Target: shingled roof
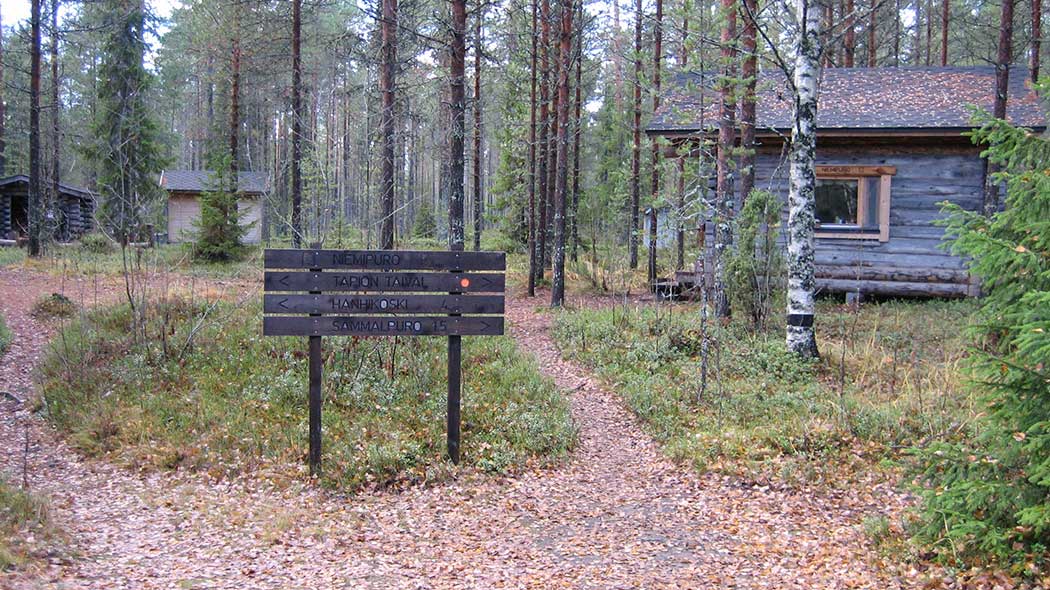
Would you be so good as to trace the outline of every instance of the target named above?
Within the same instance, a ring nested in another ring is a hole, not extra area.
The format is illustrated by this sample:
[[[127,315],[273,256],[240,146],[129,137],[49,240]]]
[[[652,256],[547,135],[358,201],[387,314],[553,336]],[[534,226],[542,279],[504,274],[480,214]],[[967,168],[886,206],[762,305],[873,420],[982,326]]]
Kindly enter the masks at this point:
[[[214,172],[205,170],[168,170],[161,172],[160,185],[168,191],[189,192],[202,192],[215,189],[211,185]],[[260,172],[254,172],[240,171],[238,175],[238,187],[240,192],[252,194],[261,194],[266,192],[268,179],[267,174]]]
[[[991,66],[974,67],[828,68],[822,70],[818,111],[818,131],[923,132],[963,131],[971,128],[972,105],[991,111],[994,103],[995,69]],[[714,88],[717,76],[709,72],[681,72],[673,76],[664,97],[663,104],[646,129],[648,134],[667,135],[715,130],[717,122],[717,93]],[[759,131],[789,132],[792,124],[792,108],[790,91],[783,73],[771,68],[758,76],[756,126]],[[1018,125],[1043,130],[1046,125],[1045,112],[1023,69],[1014,68],[1010,77],[1007,118]]]

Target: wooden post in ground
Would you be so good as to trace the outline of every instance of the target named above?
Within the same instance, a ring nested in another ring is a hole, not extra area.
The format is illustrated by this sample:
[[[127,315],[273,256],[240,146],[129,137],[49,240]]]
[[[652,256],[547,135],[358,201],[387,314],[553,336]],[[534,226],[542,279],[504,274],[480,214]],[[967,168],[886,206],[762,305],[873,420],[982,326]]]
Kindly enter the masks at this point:
[[[323,365],[322,354],[322,336],[309,336],[309,464],[311,475],[316,476],[320,474],[321,466],[321,448],[322,372]],[[321,248],[321,243],[312,243],[311,247],[317,249]],[[320,272],[322,268],[311,268],[310,272]],[[320,291],[311,291],[310,294],[320,294]],[[321,314],[309,314],[314,317]]]

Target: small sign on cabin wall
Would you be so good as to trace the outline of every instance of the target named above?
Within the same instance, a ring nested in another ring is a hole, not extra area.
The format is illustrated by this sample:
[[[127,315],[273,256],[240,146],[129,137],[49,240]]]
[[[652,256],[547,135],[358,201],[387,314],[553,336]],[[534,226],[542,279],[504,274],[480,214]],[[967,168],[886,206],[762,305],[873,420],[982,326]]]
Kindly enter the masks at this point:
[[[264,253],[264,306],[263,333],[267,336],[309,336],[310,470],[316,474],[321,462],[321,406],[322,336],[447,336],[449,341],[448,376],[448,457],[458,464],[460,440],[461,336],[504,334],[504,303],[506,256],[504,252],[327,250],[318,249],[267,249]]]

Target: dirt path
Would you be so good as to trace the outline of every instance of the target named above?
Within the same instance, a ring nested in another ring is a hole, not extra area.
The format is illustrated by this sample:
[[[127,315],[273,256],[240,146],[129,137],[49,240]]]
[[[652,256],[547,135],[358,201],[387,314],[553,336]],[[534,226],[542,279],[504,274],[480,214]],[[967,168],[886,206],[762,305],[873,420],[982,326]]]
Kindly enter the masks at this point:
[[[859,521],[894,496],[877,490],[847,498],[748,488],[718,477],[697,477],[667,461],[615,397],[595,384],[579,367],[561,360],[547,332],[550,315],[534,313],[535,301],[511,300],[508,310],[511,333],[572,396],[573,414],[581,433],[580,446],[562,466],[506,479],[467,475],[454,482],[395,494],[382,492],[343,499],[308,488],[274,488],[259,480],[210,484],[191,476],[167,474],[140,476],[99,461],[81,460],[37,420],[28,420],[32,448],[28,459],[32,486],[50,497],[59,523],[70,533],[76,558],[51,564],[46,571],[0,581],[0,587],[31,588],[469,588],[896,588],[901,584],[879,570],[860,532]],[[54,289],[53,279],[0,270],[0,306],[18,337],[15,347],[0,363],[0,390],[27,382],[27,366],[40,356],[48,332],[25,313],[35,297]],[[21,476],[21,453],[17,452],[27,418],[8,402],[0,414],[0,440],[4,446],[0,469]]]

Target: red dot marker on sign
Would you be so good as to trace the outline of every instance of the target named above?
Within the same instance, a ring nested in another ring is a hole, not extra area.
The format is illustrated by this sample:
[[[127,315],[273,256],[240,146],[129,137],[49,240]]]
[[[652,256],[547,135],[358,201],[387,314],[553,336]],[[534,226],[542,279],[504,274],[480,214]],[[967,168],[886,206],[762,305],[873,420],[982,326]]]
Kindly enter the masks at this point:
[[[461,278],[460,283],[461,287],[465,288],[469,287],[470,283],[470,280],[466,278]]]

